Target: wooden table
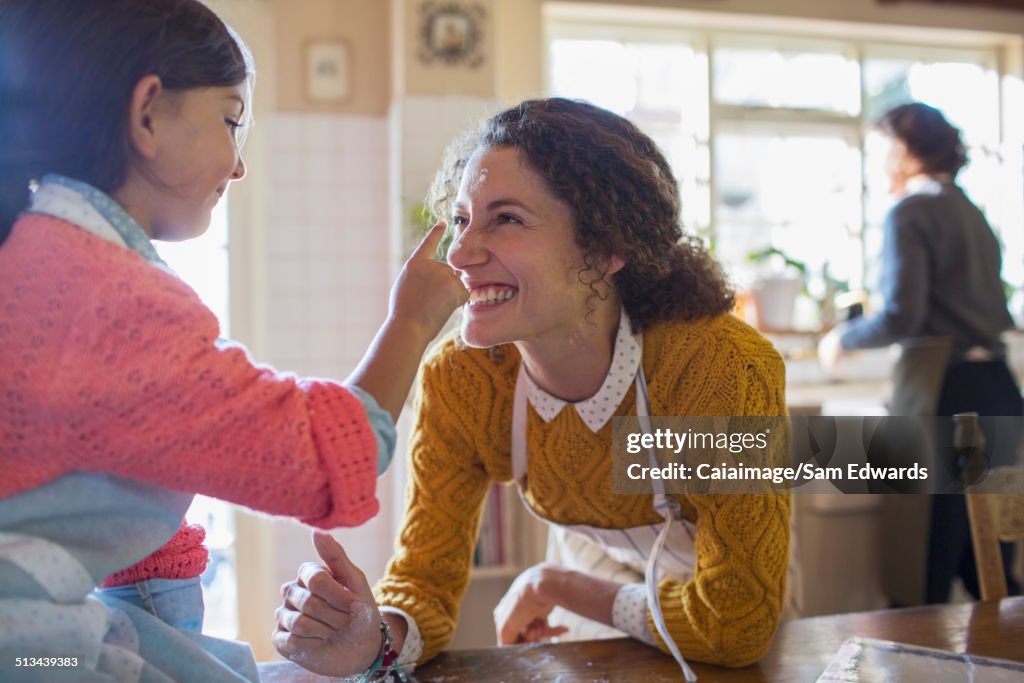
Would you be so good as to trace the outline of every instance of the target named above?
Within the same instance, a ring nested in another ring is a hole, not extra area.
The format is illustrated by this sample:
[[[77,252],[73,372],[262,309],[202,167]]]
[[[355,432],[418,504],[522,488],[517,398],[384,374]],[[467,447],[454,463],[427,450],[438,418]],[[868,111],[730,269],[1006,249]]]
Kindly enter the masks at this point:
[[[741,669],[728,669],[697,663],[691,664],[702,682],[812,682],[822,673],[843,641],[850,636],[871,637],[977,655],[1024,661],[1024,598],[1008,598],[1000,601],[876,611],[791,620],[781,625],[770,650],[758,664]],[[611,640],[522,646],[446,652],[415,671],[415,680],[424,683],[444,683],[518,681],[559,682],[608,681],[682,681],[682,676],[672,658],[630,639]],[[329,680],[309,673],[286,661],[259,665],[264,683],[311,683]]]

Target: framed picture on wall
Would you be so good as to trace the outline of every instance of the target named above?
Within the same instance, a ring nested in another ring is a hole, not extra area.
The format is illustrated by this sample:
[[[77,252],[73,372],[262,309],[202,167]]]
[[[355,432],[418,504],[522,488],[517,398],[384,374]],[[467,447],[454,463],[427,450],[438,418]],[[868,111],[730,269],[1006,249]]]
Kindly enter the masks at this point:
[[[484,7],[476,3],[447,2],[443,3],[426,2],[421,5],[420,48],[419,59],[426,64],[436,61],[451,65],[461,64],[475,68],[484,62],[481,49],[482,39],[482,26],[485,15]]]
[[[305,65],[305,95],[309,101],[319,103],[337,103],[346,101],[350,95],[350,70],[348,45],[342,40],[316,40],[306,44],[304,53]]]

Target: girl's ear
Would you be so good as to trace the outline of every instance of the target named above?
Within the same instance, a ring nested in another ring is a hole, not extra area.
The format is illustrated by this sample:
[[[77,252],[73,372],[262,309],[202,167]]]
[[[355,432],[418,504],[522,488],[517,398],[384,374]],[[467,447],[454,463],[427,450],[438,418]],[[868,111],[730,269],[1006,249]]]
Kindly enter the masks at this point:
[[[164,92],[160,78],[155,75],[148,75],[139,80],[134,89],[129,104],[128,121],[130,142],[135,153],[146,159],[151,160],[155,158],[158,148],[156,136],[156,113],[157,104]]]

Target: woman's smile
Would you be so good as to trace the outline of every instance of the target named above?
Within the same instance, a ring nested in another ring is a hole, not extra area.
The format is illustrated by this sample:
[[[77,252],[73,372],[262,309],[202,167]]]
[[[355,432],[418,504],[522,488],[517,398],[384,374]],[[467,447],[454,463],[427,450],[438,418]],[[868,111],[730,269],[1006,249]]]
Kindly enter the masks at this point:
[[[487,285],[489,286],[476,287],[471,289],[467,306],[475,308],[492,307],[502,304],[515,298],[518,292],[518,288],[502,285]]]

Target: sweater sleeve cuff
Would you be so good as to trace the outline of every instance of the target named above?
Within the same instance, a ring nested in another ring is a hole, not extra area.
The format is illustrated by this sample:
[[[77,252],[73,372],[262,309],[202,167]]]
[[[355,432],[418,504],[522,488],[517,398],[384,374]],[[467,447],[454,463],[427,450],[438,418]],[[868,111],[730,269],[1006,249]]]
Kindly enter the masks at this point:
[[[648,603],[645,583],[628,583],[622,585],[615,595],[612,611],[612,625],[632,637],[651,646],[656,646],[656,641],[647,620],[648,608]]]
[[[384,606],[378,610],[383,614],[393,614],[401,617],[407,622],[407,632],[403,646],[396,663],[402,667],[414,665],[420,658],[423,652],[423,641],[421,633],[415,620],[407,613],[399,608]]]
[[[377,472],[377,441],[361,403],[352,392],[336,384],[304,379],[300,384],[307,393],[312,409],[310,413],[311,429],[317,451],[321,454],[329,488],[330,508],[325,515],[314,518],[300,518],[302,522],[319,528],[354,527],[367,521],[377,514],[380,507],[375,495]]]
[[[394,452],[397,438],[394,423],[390,414],[380,408],[374,397],[364,390],[353,384],[344,385],[359,399],[366,413],[371,428],[374,434],[377,446],[377,476],[384,474],[391,462]]]

